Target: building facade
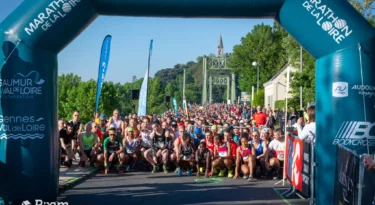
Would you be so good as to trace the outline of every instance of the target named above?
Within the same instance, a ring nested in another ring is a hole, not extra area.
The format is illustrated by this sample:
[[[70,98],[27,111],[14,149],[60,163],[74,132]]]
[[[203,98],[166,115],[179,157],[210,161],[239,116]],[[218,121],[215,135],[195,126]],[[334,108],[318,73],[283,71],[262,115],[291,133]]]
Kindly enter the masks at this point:
[[[291,73],[297,71],[297,69],[292,66],[292,65],[288,63],[273,77],[270,80],[263,84],[265,90],[264,91],[264,106],[266,107],[270,106],[273,110],[275,107],[275,102],[279,100],[285,100],[286,98],[290,98],[292,97],[290,93],[286,93],[287,85],[287,71],[289,66],[290,72]],[[290,85],[289,88],[290,90]]]

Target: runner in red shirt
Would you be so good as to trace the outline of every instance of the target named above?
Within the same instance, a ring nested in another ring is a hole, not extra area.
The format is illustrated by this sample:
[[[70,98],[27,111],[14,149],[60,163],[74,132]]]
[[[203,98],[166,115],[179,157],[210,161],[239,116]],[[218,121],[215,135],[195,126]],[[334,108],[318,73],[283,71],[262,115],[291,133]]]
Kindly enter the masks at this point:
[[[252,116],[253,118],[256,122],[256,127],[258,127],[266,124],[267,114],[263,113],[261,110],[261,106],[258,106],[257,109],[257,113],[256,113]]]

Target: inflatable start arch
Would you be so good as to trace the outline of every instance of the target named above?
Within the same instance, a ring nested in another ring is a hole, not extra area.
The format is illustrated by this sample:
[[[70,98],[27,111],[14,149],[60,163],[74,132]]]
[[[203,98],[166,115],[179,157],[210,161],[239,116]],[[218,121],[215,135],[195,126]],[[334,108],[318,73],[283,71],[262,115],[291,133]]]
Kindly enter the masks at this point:
[[[375,137],[371,130],[374,125],[375,119],[374,38],[375,34],[374,29],[347,1],[341,0],[176,0],[160,0],[156,1],[142,0],[26,0],[0,24],[1,107],[0,112],[0,196],[9,200],[28,200],[39,199],[55,201],[57,196],[59,168],[58,154],[59,152],[57,122],[57,54],[99,15],[109,15],[167,17],[205,17],[250,18],[257,17],[274,18],[309,52],[317,59],[316,68],[316,117],[317,125],[316,148],[317,170],[316,176],[317,204],[333,204],[333,197],[336,156],[335,144],[340,143],[363,152],[374,148]]]

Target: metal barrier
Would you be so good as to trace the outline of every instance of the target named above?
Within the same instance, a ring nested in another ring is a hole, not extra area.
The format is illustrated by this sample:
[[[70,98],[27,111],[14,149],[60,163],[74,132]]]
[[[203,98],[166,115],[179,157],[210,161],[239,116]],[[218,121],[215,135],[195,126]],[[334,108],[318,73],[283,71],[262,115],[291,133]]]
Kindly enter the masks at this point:
[[[314,155],[315,151],[315,144],[309,140],[303,141],[293,136],[289,135],[286,138],[286,151],[284,165],[284,174],[286,178],[290,183],[290,188],[281,195],[287,198],[292,196],[297,195],[301,198],[310,198],[309,203],[314,205],[315,187],[314,183],[315,177],[315,159]],[[294,169],[291,168],[294,167]]]

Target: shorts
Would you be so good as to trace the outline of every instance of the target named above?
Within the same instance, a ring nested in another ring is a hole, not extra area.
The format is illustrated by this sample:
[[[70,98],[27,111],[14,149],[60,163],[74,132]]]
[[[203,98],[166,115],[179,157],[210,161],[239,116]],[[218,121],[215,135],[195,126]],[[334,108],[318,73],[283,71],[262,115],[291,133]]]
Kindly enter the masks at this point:
[[[87,157],[90,158],[91,158],[91,153],[92,149],[88,149],[90,150],[83,150]],[[82,152],[79,152],[79,156],[81,157],[82,156]]]
[[[61,154],[66,155],[67,155],[66,150],[61,147]],[[69,148],[72,146],[70,144],[66,144],[66,147]]]

